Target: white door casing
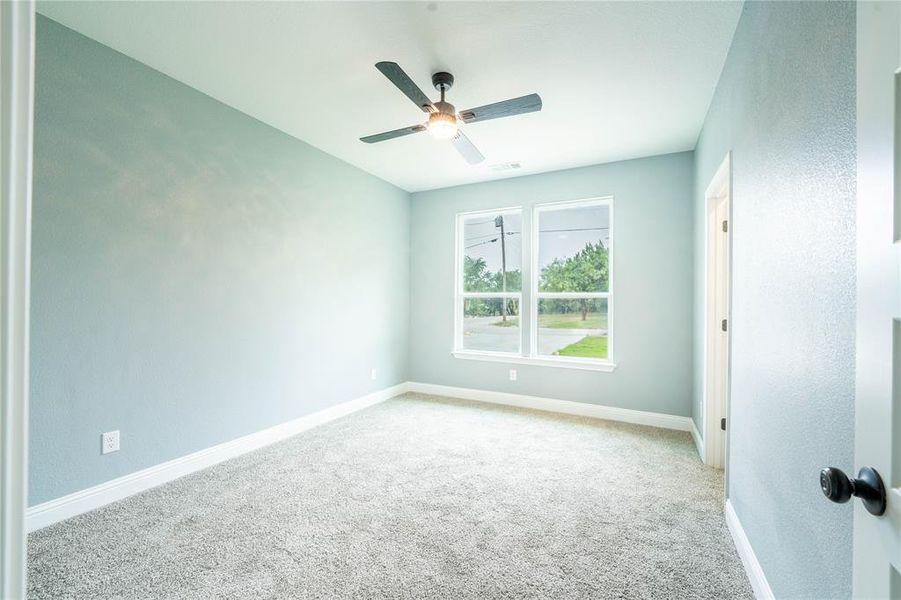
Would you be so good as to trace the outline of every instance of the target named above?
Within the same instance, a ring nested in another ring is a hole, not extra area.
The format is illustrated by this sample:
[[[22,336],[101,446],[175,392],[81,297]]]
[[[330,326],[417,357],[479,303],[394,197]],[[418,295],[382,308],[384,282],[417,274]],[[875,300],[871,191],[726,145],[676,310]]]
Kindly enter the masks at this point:
[[[31,210],[31,184],[34,46],[34,3],[30,0],[0,3],[0,598],[24,598],[26,585],[25,568],[25,533],[24,520],[27,503],[27,433],[29,289]]]
[[[853,592],[855,598],[901,598],[901,578],[897,569],[901,564],[901,496],[896,486],[901,485],[901,460],[894,459],[901,449],[901,318],[901,263],[899,259],[901,231],[901,184],[900,144],[901,106],[898,69],[901,65],[901,4],[885,2],[862,2],[857,5],[857,277],[855,429],[855,464],[845,466],[855,474],[862,466],[870,466],[878,471],[889,490],[887,512],[881,518],[868,513],[859,500],[854,499]]]

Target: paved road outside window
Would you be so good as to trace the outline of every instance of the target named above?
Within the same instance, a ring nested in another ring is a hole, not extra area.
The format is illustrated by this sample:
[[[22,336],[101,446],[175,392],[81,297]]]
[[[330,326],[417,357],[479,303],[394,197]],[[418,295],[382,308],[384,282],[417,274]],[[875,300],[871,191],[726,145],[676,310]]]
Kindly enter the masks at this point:
[[[517,353],[521,350],[519,346],[521,333],[519,325],[503,327],[495,324],[501,321],[500,316],[464,318],[463,333],[464,331],[463,344],[465,350],[507,352]],[[552,355],[557,351],[579,341],[586,336],[607,336],[607,329],[578,329],[548,328],[540,327],[538,333],[538,349],[540,355]]]

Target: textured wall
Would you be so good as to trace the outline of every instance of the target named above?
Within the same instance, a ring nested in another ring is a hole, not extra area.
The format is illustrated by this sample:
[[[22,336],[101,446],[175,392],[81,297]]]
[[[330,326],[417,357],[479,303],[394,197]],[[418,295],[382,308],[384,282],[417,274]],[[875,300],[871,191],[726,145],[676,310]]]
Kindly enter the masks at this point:
[[[303,415],[407,379],[409,260],[409,195],[43,17],[38,17],[34,185],[30,503],[34,504]],[[101,431],[122,431],[122,452],[100,456]],[[379,380],[370,382],[370,367],[378,367]]]
[[[695,417],[700,425],[702,345],[704,191],[727,151],[733,151],[733,269],[731,440],[728,473],[730,498],[777,597],[839,598],[851,596],[851,509],[824,501],[816,477],[821,466],[853,467],[855,294],[855,11],[852,3],[747,2],[696,150],[695,228]]]
[[[412,280],[410,354],[411,379],[421,382],[518,393],[678,415],[689,415],[691,390],[692,214],[691,203],[693,156],[687,152],[412,194]],[[508,380],[509,364],[458,359],[453,357],[454,245],[455,214],[459,212],[567,200],[614,195],[614,246],[615,360],[618,369],[611,373],[517,364],[518,381]]]

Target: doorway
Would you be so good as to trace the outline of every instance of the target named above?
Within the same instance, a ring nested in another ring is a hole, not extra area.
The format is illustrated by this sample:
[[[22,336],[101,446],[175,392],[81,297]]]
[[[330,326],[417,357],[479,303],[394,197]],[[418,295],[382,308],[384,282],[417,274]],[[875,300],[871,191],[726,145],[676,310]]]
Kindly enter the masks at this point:
[[[705,258],[706,270],[705,293],[705,356],[703,405],[704,423],[704,463],[716,468],[725,469],[727,446],[729,387],[730,312],[731,304],[730,253],[731,215],[730,211],[731,189],[731,157],[728,153],[710,183],[705,193],[706,221],[706,241]]]

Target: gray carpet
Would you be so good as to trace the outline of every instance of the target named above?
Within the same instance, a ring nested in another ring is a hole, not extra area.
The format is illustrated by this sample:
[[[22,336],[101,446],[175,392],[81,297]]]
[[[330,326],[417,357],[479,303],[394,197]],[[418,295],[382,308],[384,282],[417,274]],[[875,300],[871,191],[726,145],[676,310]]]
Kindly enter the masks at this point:
[[[687,433],[409,394],[302,434],[296,437],[29,535],[29,598],[752,598],[752,593],[724,522],[721,473],[703,466]]]

